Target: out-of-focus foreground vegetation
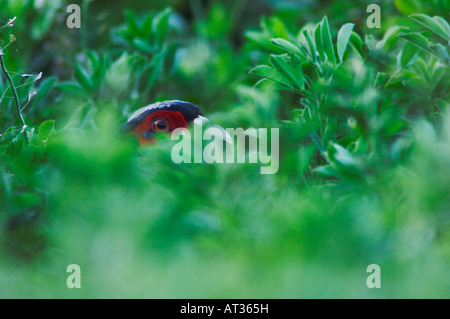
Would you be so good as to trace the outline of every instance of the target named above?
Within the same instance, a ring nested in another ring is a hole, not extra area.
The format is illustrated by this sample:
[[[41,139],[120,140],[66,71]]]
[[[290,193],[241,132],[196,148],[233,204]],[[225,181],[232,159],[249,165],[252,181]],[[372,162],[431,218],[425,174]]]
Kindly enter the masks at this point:
[[[0,297],[175,297],[198,298],[407,297],[450,297],[450,215],[449,2],[445,0],[421,1],[257,1],[79,1],[82,11],[82,29],[67,29],[67,1],[55,0],[0,0],[1,56],[17,89],[26,129],[22,126],[9,82],[2,71],[0,81]],[[177,98],[198,104],[212,122],[227,127],[280,127],[280,171],[273,175],[260,175],[257,164],[173,164],[170,155],[172,141],[162,136],[156,144],[140,149],[134,140],[121,136],[117,128],[131,112],[152,102]],[[382,29],[368,29],[366,7],[373,2],[382,5]],[[379,264],[382,272],[382,289],[367,289],[367,265]],[[82,289],[67,289],[68,264],[81,266]]]

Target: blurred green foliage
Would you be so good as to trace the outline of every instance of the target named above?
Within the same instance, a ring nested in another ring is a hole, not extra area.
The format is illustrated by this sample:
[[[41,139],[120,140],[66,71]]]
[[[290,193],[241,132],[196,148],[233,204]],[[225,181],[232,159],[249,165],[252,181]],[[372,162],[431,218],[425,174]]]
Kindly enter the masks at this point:
[[[48,297],[261,298],[341,297],[348,298],[449,298],[449,277],[450,173],[449,46],[448,1],[382,1],[382,29],[366,28],[366,6],[374,1],[150,1],[82,1],[82,28],[69,30],[65,25],[67,1],[0,0],[0,27],[16,16],[16,23],[0,30],[4,61],[15,85],[27,128],[21,127],[11,89],[3,73],[0,77],[0,297]],[[280,171],[274,175],[260,175],[259,167],[251,164],[173,164],[170,154],[173,143],[166,135],[150,146],[140,149],[134,139],[122,136],[117,127],[135,110],[147,104],[166,99],[182,99],[198,104],[212,122],[227,127],[280,127]],[[77,263],[82,269],[82,289],[66,288],[66,266]],[[382,269],[382,289],[366,288],[366,266],[376,263]]]

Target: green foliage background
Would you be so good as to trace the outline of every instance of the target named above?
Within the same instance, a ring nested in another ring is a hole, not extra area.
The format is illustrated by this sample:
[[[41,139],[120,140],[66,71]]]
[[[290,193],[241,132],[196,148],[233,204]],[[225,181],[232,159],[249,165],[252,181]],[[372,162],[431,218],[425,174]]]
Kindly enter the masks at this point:
[[[27,127],[23,130],[6,77],[0,75],[0,297],[63,298],[390,298],[450,298],[450,257],[450,177],[449,46],[449,1],[381,1],[382,29],[367,29],[367,6],[378,1],[103,1],[81,1],[82,29],[67,29],[66,1],[0,0],[0,26],[6,25],[11,18],[18,17],[14,25],[0,30],[5,62],[17,89]],[[133,111],[147,104],[168,99],[180,99],[198,104],[210,120],[225,127],[280,127],[280,171],[274,175],[260,175],[258,165],[242,164],[174,164],[169,156],[173,143],[167,135],[152,146],[140,149],[134,139],[122,136],[117,128]],[[379,264],[382,271],[382,289],[367,289],[367,265]],[[81,265],[82,289],[68,289],[66,267],[71,264]]]

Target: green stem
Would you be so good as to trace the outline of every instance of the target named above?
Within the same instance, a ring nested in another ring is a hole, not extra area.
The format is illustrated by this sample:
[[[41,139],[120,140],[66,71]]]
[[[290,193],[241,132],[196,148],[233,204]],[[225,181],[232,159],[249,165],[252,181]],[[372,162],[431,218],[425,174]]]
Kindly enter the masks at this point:
[[[7,71],[3,56],[4,55],[2,50],[0,50],[0,65],[3,72],[4,73],[7,80],[13,93],[14,99],[16,106],[17,111],[22,127],[26,127],[26,124],[21,111],[20,102],[17,92],[11,77]],[[25,141],[27,141],[27,138],[26,133],[24,130]]]

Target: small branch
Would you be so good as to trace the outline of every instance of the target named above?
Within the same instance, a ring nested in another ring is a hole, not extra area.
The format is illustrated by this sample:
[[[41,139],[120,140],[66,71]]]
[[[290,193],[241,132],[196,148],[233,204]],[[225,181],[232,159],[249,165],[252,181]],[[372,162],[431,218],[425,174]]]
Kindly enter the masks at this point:
[[[2,50],[0,50],[0,66],[8,82],[13,93],[15,103],[18,115],[23,128],[26,128],[26,124],[21,111],[20,102],[17,92],[11,77],[8,72],[5,65],[4,58],[3,59],[4,54]],[[24,133],[25,140],[27,143],[27,138],[25,130]]]
[[[21,112],[23,112],[27,106],[28,106],[32,99],[37,93],[37,92],[30,91],[28,97],[28,99],[24,106],[21,108]]]
[[[26,124],[22,115],[21,110],[19,99],[18,95],[11,77],[8,72],[5,65],[3,57],[4,53],[0,51],[0,66],[2,69],[6,77],[14,96],[16,107],[22,126],[25,126]]]
[[[8,85],[4,91],[1,97],[0,98],[0,103],[1,103],[3,99],[4,99],[7,92],[10,87],[9,83]]]
[[[34,75],[30,74],[22,74],[17,72],[9,71],[7,72],[11,74],[19,75],[24,78],[32,77]]]
[[[4,28],[11,27],[14,25],[17,19],[15,16],[14,18],[10,19],[6,24],[0,27],[0,30]]]
[[[36,78],[31,81],[30,81],[26,83],[24,83],[15,87],[17,89],[28,85],[36,82],[41,79],[42,75],[42,72],[40,72],[36,77]],[[11,73],[13,72],[8,72]],[[15,73],[18,74],[20,73]],[[28,77],[30,76],[25,76]],[[22,77],[24,77],[23,75]]]

